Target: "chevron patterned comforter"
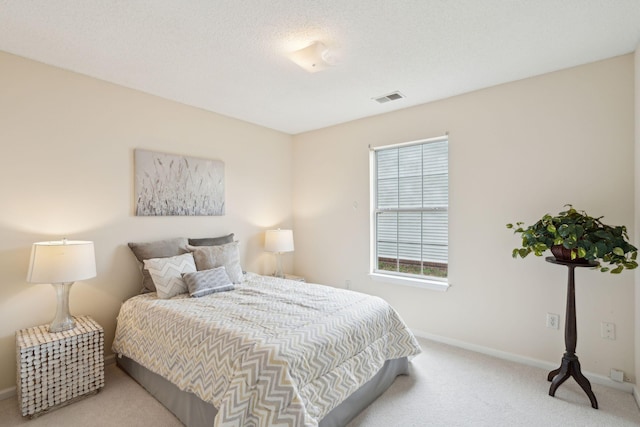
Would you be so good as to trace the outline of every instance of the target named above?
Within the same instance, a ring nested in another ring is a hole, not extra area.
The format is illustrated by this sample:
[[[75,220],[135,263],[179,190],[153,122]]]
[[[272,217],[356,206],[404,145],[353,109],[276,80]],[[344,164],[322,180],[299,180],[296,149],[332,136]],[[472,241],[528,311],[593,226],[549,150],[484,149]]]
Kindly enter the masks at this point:
[[[247,273],[244,282],[231,291],[195,298],[182,295],[169,299],[158,299],[154,293],[135,296],[124,303],[119,314],[113,351],[132,359],[175,384],[182,390],[191,392],[218,408],[214,426],[314,426],[330,411],[371,378],[387,360],[418,354],[420,350],[418,343],[394,310],[380,298],[330,287],[268,277]]]

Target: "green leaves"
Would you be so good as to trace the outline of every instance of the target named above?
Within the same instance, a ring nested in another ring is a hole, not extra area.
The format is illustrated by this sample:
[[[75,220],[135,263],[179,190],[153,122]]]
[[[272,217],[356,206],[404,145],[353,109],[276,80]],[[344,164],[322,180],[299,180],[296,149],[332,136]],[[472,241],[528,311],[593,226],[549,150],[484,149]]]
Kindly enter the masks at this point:
[[[569,236],[570,232],[569,225],[565,223],[565,224],[560,225],[560,226],[557,231],[560,237],[565,238],[568,236]]]
[[[531,251],[531,249],[529,248],[514,248],[512,252],[512,256],[513,258],[517,258],[519,255],[521,258],[525,258]]]
[[[580,247],[577,250],[577,257],[580,258],[585,258],[586,254],[587,256],[587,252],[584,248]]]
[[[627,230],[625,226],[610,226],[601,222],[602,217],[591,217],[585,212],[574,209],[572,205],[568,204],[567,209],[554,216],[546,214],[533,225],[525,226],[523,222],[510,223],[505,226],[513,230],[514,234],[521,234],[522,246],[511,251],[514,258],[519,257],[523,258],[532,252],[537,256],[542,256],[552,245],[561,245],[565,248],[571,250],[571,259],[597,260],[607,264],[599,268],[603,273],[609,271],[614,274],[619,274],[625,269],[633,269],[638,267],[637,258],[637,248],[628,242]]]
[[[521,222],[517,222],[515,225],[511,223],[507,224],[506,223],[506,228],[511,229],[513,229],[515,226],[518,229],[514,230],[514,233],[522,232],[524,231],[521,226],[521,225],[525,224]]]
[[[609,272],[612,274],[618,274],[622,272],[624,268],[624,266],[622,265],[620,265]]]

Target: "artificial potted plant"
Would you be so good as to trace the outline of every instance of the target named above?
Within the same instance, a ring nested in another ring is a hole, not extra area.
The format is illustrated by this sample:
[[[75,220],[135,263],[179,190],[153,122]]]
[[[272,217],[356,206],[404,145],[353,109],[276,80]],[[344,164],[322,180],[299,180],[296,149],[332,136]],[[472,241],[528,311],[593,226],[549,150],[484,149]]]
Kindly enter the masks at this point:
[[[507,228],[514,229],[514,233],[520,233],[522,238],[522,246],[513,250],[512,256],[524,258],[532,252],[537,256],[542,256],[545,251],[549,249],[556,259],[570,262],[587,263],[591,261],[601,262],[600,271],[604,272],[609,271],[616,274],[621,272],[625,269],[633,269],[637,267],[637,248],[628,242],[627,230],[625,226],[610,226],[602,223],[601,217],[593,218],[584,211],[578,211],[568,204],[567,209],[554,216],[546,214],[534,224],[524,228],[524,223],[507,224]]]

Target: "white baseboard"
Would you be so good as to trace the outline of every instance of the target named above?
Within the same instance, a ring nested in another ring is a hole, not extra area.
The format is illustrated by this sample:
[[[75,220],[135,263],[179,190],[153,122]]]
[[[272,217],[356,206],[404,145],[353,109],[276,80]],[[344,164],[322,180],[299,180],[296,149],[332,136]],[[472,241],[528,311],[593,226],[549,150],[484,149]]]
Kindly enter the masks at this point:
[[[13,397],[17,394],[17,390],[16,386],[15,386],[2,390],[0,390],[0,400],[8,399]],[[115,363],[116,361],[115,356],[116,358],[115,354],[111,354],[104,357],[104,365],[107,366]]]
[[[107,366],[115,363],[116,361],[115,357],[117,356],[115,354],[111,354],[104,357],[104,362],[105,366]]]
[[[16,386],[15,386],[2,390],[0,390],[0,400],[8,399],[11,398],[17,394],[17,390]]]
[[[490,348],[462,341],[440,336],[417,330],[411,329],[415,336],[450,345],[472,351],[506,360],[540,368],[551,371],[558,368],[558,364],[548,362]],[[593,383],[603,385],[634,394],[636,401],[640,404],[640,397],[638,390],[633,384],[626,382],[622,383],[611,380],[609,377],[584,371],[583,374]]]
[[[640,409],[640,391],[638,390],[638,386],[634,386],[633,389],[633,395],[638,406]]]

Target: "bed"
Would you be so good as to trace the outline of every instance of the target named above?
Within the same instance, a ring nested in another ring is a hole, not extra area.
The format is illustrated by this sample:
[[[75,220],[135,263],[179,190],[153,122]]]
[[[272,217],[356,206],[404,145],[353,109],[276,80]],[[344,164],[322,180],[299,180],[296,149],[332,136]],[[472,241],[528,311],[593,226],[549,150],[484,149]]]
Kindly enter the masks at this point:
[[[408,372],[408,358],[421,352],[417,341],[394,310],[380,298],[331,287],[247,273],[232,291],[214,293],[196,299],[184,293],[164,300],[153,293],[138,295],[126,301],[120,310],[113,347],[119,365],[151,393],[188,427],[213,426],[343,426],[383,392],[397,376]]]

